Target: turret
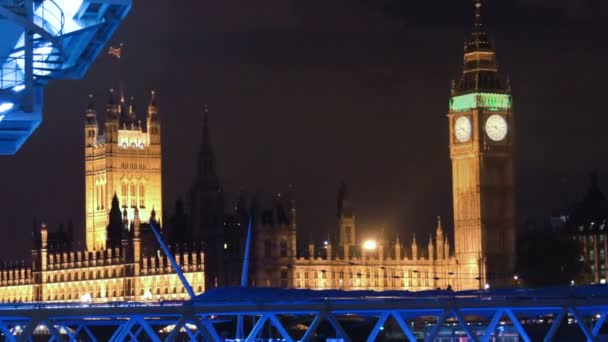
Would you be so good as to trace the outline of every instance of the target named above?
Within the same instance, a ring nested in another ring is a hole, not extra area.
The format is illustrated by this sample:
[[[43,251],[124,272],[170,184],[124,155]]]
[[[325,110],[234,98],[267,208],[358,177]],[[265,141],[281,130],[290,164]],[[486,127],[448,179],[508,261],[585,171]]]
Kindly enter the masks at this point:
[[[141,259],[141,222],[139,216],[139,212],[137,207],[134,212],[133,230],[132,234],[133,238],[132,237],[133,245],[133,255],[134,261],[136,265],[136,273],[140,272],[139,271],[139,263]]]
[[[41,271],[46,271],[47,267],[48,244],[48,229],[46,225],[47,224],[42,223],[40,231],[40,255],[41,261],[40,265],[41,267]]]
[[[398,233],[396,237],[395,248],[395,256],[396,260],[401,260],[402,258],[402,249],[401,244]]]
[[[114,89],[108,89],[108,101],[106,105],[106,120],[105,127],[106,143],[116,143],[118,140],[119,116],[120,114],[120,105],[116,103]],[[108,146],[112,146],[114,144],[108,144]]]
[[[93,98],[92,93],[89,96],[89,102],[87,108],[85,112],[85,147],[94,147],[97,143],[98,130],[97,113],[94,107]]]
[[[433,236],[431,235],[429,236],[428,249],[428,254],[429,260],[433,260],[434,258],[434,253]]]
[[[351,247],[355,245],[355,216],[352,209],[350,201],[350,197],[345,183],[343,181],[340,185],[338,193],[337,209],[338,225],[338,232],[337,237],[338,243],[338,247],[344,251],[345,259],[348,259]]]
[[[135,128],[133,126],[135,125],[136,121],[136,114],[134,102],[135,100],[133,96],[132,95],[129,99],[127,106],[127,115],[129,119],[131,126],[131,128]]]
[[[109,213],[109,223],[107,227],[107,237],[106,246],[109,248],[114,248],[122,246],[123,231],[125,226],[124,219],[126,219],[126,215],[123,217],[120,210],[119,202],[118,198],[116,194],[114,194],[111,207]]]
[[[122,221],[122,229],[128,229],[129,225],[129,222],[127,209],[125,205],[123,203]]]
[[[413,234],[413,238],[411,247],[412,251],[412,258],[413,260],[417,260],[418,258],[418,246],[416,240],[415,234]]]
[[[441,260],[445,258],[444,247],[444,239],[440,216],[438,216],[437,220],[436,237],[437,255],[437,259]]]
[[[158,108],[156,96],[156,92],[152,89],[151,94],[150,102],[148,106],[147,127],[148,132],[149,136],[149,141],[151,145],[160,145],[161,141],[161,133],[160,116]]]

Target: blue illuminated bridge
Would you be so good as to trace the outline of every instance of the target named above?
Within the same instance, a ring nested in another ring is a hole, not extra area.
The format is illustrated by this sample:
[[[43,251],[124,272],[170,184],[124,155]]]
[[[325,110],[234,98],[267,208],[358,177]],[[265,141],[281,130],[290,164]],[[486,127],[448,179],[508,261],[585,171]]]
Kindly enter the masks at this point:
[[[131,0],[0,0],[0,155],[14,155],[42,121],[43,101],[43,87],[48,81],[56,79],[81,79],[131,8]]]
[[[598,341],[608,310],[608,288],[604,286],[593,286],[532,290],[521,289],[459,292],[438,291],[418,292],[397,291],[387,292],[329,290],[325,291],[248,288],[231,288],[212,290],[187,301],[154,303],[135,302],[88,304],[73,304],[57,303],[4,305],[0,306],[0,330],[6,341],[49,340],[64,341],[182,341],[278,341],[520,341],[573,341],[558,334],[566,327],[576,331],[580,340]],[[239,318],[243,323],[240,332],[235,330]]]

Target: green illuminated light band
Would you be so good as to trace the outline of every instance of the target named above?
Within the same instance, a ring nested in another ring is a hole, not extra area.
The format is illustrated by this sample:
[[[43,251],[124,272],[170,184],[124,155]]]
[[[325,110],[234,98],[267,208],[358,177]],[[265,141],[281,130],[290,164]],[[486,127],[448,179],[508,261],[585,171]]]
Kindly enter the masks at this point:
[[[507,110],[511,108],[511,96],[507,94],[485,93],[472,93],[453,97],[450,101],[450,110],[454,112],[464,111],[475,108],[482,108],[492,110]]]

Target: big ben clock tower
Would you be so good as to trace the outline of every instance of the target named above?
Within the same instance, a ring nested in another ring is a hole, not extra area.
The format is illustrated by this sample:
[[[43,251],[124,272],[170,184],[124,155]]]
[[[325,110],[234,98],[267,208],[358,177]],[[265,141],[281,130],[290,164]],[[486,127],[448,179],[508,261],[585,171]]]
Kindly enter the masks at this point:
[[[452,167],[455,251],[458,267],[458,289],[479,289],[488,284],[492,286],[508,286],[514,269],[515,250],[513,146],[514,134],[512,103],[509,86],[503,82],[499,75],[495,52],[488,39],[482,23],[482,4],[480,0],[475,1],[475,22],[471,36],[465,45],[463,74],[459,82],[454,84],[449,110],[450,152]]]

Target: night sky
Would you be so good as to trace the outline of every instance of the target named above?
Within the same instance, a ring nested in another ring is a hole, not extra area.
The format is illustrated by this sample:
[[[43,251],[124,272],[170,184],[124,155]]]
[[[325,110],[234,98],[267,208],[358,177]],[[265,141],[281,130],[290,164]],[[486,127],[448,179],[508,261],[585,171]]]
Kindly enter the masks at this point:
[[[26,258],[31,251],[30,236],[34,218],[47,222],[52,228],[72,218],[80,240],[84,229],[83,122],[88,93],[96,94],[100,113],[106,100],[105,91],[123,81],[129,95],[134,95],[142,118],[150,89],[157,89],[163,125],[163,175],[165,218],[169,216],[176,198],[185,194],[194,177],[203,105],[209,104],[211,132],[222,182],[229,195],[242,188],[248,191],[283,192],[292,183],[296,188],[300,241],[314,233],[319,239],[335,224],[336,196],[341,179],[349,185],[363,239],[383,225],[387,232],[398,232],[408,244],[412,231],[426,242],[439,214],[451,230],[451,179],[446,118],[451,80],[459,77],[464,41],[473,23],[473,0],[404,1],[400,0],[134,0],[134,7],[110,43],[124,42],[124,58],[120,61],[102,54],[82,81],[54,81],[46,87],[44,122],[15,157],[0,157],[0,259]],[[608,193],[608,65],[608,37],[603,25],[608,18],[608,3],[600,0],[489,0],[484,8],[485,21],[497,51],[502,73],[510,76],[515,104],[517,206],[520,223],[531,216],[539,219],[578,200],[587,188],[589,172],[598,169],[601,184]]]

